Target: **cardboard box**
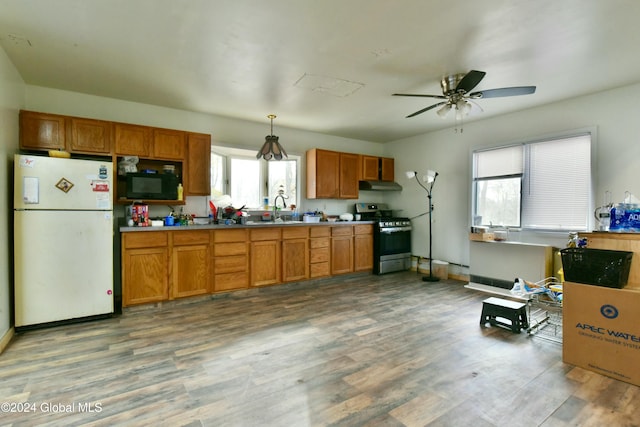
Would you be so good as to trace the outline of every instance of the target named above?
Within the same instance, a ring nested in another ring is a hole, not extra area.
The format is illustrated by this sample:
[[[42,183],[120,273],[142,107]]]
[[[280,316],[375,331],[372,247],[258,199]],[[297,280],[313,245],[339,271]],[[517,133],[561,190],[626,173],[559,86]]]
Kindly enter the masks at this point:
[[[608,288],[570,282],[565,282],[563,286],[563,361],[625,382],[640,386],[640,290],[629,288],[622,289]]]
[[[494,233],[488,232],[484,232],[486,233],[469,233],[469,237],[471,241],[494,241]]]

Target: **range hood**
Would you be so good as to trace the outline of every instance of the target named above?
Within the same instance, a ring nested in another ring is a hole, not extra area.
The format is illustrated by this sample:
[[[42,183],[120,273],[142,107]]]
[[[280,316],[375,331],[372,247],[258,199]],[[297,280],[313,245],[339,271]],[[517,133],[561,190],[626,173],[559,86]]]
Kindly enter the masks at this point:
[[[359,190],[382,191],[401,191],[402,187],[398,183],[389,181],[359,181]]]

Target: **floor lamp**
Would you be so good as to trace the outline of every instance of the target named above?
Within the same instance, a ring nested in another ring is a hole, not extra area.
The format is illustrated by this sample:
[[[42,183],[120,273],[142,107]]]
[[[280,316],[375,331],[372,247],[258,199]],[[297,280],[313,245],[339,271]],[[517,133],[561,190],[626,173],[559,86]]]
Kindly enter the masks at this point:
[[[427,183],[428,187],[423,184],[418,178],[416,171],[407,171],[406,175],[408,179],[415,178],[418,183],[428,194],[428,204],[429,234],[429,276],[422,276],[422,281],[433,282],[439,281],[439,278],[433,275],[432,238],[432,213],[433,209],[432,198],[432,190],[436,179],[438,175],[438,173],[429,169],[427,173],[422,179]],[[417,264],[417,271],[419,267],[419,263]]]

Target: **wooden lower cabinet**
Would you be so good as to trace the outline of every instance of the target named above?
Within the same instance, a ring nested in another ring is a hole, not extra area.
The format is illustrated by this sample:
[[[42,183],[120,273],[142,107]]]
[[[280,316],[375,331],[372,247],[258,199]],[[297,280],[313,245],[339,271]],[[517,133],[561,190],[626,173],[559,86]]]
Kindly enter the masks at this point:
[[[251,229],[251,236],[250,257],[251,267],[251,286],[261,286],[277,284],[281,282],[281,228],[263,228],[261,229]]]
[[[331,227],[317,227],[312,227],[310,231],[309,248],[310,278],[314,278],[327,277],[331,275],[330,263],[331,259]]]
[[[175,232],[171,234],[172,246],[172,266],[171,283],[170,285],[172,297],[177,298],[205,294],[210,292],[210,232],[207,230],[195,230],[191,231],[185,231]]]
[[[365,224],[355,225],[325,226],[296,226],[216,229],[126,232],[122,234],[122,283],[124,307],[218,292],[223,292],[331,276],[358,271],[365,271],[373,268],[373,226]]]
[[[354,271],[354,257],[352,227],[344,226],[338,226],[336,227],[331,227],[332,236],[331,241],[331,273],[334,275],[349,273]]]
[[[363,225],[358,225],[354,226],[354,271],[364,271],[373,269],[373,225],[365,224]]]
[[[246,229],[237,229],[235,230],[215,230],[213,241],[213,269],[214,273],[213,288],[213,292],[219,292],[243,289],[249,288],[249,262],[248,233]]]
[[[304,280],[309,278],[309,227],[291,227],[282,229],[282,281],[287,282]]]
[[[168,232],[145,232],[143,233],[124,233],[122,240],[122,274],[123,306],[161,301],[169,299],[169,288],[168,283],[169,261]]]

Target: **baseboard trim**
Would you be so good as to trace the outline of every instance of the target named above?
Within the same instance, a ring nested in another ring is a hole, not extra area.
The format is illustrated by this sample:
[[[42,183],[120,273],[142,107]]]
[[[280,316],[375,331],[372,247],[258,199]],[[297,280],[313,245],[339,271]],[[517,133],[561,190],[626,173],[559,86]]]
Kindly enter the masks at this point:
[[[4,350],[9,344],[14,335],[14,329],[12,326],[4,335],[0,341],[0,354],[2,354]]]

